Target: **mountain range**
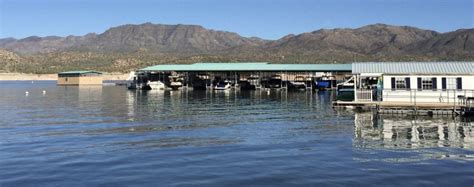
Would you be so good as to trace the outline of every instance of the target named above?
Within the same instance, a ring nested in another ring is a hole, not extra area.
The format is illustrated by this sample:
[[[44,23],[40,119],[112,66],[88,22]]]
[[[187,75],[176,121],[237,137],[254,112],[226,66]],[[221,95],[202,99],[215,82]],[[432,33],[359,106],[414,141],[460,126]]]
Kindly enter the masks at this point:
[[[74,69],[95,69],[103,71],[125,71],[150,65],[164,63],[189,63],[203,61],[267,61],[275,63],[342,63],[358,61],[461,61],[474,59],[474,29],[462,29],[444,33],[407,26],[397,26],[382,24],[375,24],[353,29],[346,28],[330,29],[322,29],[297,35],[291,34],[276,40],[267,40],[255,37],[244,37],[232,32],[211,30],[197,25],[169,25],[145,23],[137,25],[129,24],[111,28],[100,34],[92,33],[81,36],[69,36],[65,37],[51,36],[43,37],[33,36],[21,39],[9,38],[0,39],[0,64],[4,64],[0,70],[6,72],[26,72],[43,73]]]

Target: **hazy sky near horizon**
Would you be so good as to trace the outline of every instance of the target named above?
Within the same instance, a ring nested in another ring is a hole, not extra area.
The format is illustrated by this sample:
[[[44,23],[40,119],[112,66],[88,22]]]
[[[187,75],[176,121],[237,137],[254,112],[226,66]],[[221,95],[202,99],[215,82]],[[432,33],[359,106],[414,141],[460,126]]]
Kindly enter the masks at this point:
[[[201,25],[209,29],[229,31],[245,36],[255,36],[267,39],[277,39],[291,33],[296,34],[313,31],[323,28],[355,28],[370,24],[381,23],[396,25],[406,25],[443,32],[451,31],[462,28],[474,28],[474,0],[155,0],[60,0],[0,0],[0,38],[12,37],[22,38],[34,35],[39,36],[51,36],[84,35],[91,32],[101,33],[111,27],[127,24],[138,24],[148,22],[166,24],[186,24]]]

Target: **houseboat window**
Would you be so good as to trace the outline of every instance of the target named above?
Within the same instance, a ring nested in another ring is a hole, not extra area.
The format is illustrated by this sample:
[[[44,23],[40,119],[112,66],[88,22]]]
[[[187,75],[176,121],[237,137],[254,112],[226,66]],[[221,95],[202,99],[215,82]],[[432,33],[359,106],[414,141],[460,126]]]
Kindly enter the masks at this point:
[[[450,89],[449,90],[453,89],[457,89],[456,80],[456,78],[447,78],[447,85],[446,89]]]
[[[456,84],[457,88],[455,89],[462,90],[462,78],[461,77],[457,77],[456,80]]]
[[[396,89],[405,89],[407,88],[406,83],[406,79],[403,77],[398,77],[394,78],[396,79]]]
[[[461,77],[455,77],[457,78],[452,77],[450,78],[442,77],[442,88],[443,90],[447,90],[462,89],[462,82]]]
[[[423,77],[422,80],[422,89],[425,90],[429,90],[433,89],[433,79],[430,77]]]

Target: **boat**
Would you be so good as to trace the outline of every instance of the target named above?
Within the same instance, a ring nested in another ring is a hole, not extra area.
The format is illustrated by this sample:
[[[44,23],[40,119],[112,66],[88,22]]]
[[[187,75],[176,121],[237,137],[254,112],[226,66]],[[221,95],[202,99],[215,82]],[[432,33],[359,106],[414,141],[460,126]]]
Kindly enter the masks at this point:
[[[133,72],[130,72],[129,76],[127,79],[127,88],[131,90],[151,90],[151,88],[147,83],[148,81],[146,76],[142,73],[138,73],[131,71]]]
[[[126,80],[127,84],[127,88],[130,89],[136,89],[136,79],[137,79],[136,75],[134,71],[131,71],[128,78]]]
[[[150,90],[164,90],[165,88],[165,84],[160,81],[149,81],[147,82],[148,86],[152,89]]]
[[[260,82],[259,77],[258,75],[250,75],[249,77],[245,79],[241,79],[239,82],[240,88],[242,90],[255,90],[261,86]]]
[[[171,82],[169,86],[171,89],[172,90],[178,90],[183,86],[181,82]]]
[[[148,85],[145,83],[130,83],[127,87],[128,89],[133,90],[151,90],[152,88]]]
[[[354,91],[354,77],[351,77],[351,78],[347,80],[344,82],[337,84],[337,89],[336,100],[343,101],[353,101],[355,97],[354,96],[355,92]]]
[[[330,76],[322,76],[324,77],[320,77],[315,80],[315,89],[322,91],[332,88],[335,82],[335,81],[334,77]]]
[[[217,83],[214,87],[214,90],[229,90],[231,87],[231,82],[227,80],[223,81],[221,81]]]
[[[172,75],[168,76],[169,80],[168,84],[166,85],[173,90],[179,90],[183,85],[182,81],[182,77],[176,74],[174,75]]]
[[[289,89],[292,90],[305,90],[306,88],[306,81],[304,77],[302,76],[296,76],[293,81],[289,81],[290,85],[289,83]]]
[[[206,90],[211,82],[210,80],[210,76],[207,74],[197,74],[193,80],[192,85],[194,90]]]
[[[282,79],[280,75],[273,75],[265,82],[267,83],[265,87],[268,88],[273,89],[277,89],[281,88],[282,84]]]

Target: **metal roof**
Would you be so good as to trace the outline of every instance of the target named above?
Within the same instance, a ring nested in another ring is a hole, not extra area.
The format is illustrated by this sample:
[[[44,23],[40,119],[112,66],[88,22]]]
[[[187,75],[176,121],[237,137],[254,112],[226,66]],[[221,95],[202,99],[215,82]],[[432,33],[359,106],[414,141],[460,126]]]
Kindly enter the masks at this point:
[[[148,67],[140,70],[145,71],[338,71],[351,72],[351,64],[270,64],[266,62],[242,62],[240,63],[198,63],[192,64],[170,65],[157,65]]]
[[[89,73],[102,74],[102,73],[94,71],[86,70],[82,70],[78,71],[69,71],[57,73],[63,75],[78,74],[87,74]]]
[[[371,73],[394,74],[474,74],[474,62],[363,62],[359,63],[352,63],[352,74]]]

